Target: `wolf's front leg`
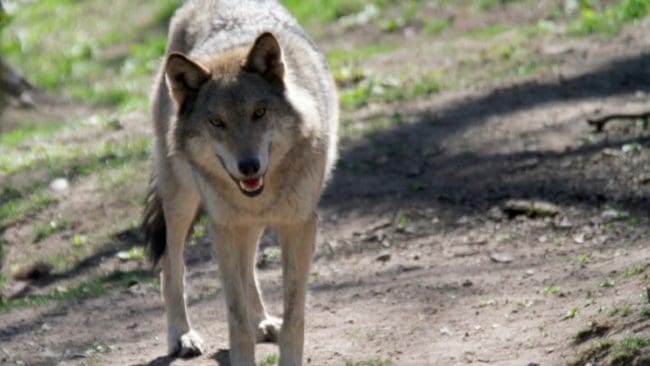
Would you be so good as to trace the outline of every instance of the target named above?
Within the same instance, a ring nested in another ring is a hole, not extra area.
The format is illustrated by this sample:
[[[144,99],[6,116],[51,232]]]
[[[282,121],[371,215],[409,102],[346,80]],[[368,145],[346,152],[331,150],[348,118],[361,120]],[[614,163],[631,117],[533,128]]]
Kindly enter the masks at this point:
[[[256,343],[268,342],[277,343],[278,337],[282,322],[280,318],[268,315],[265,308],[255,271],[256,259],[256,245],[253,251],[248,252],[248,270],[249,268],[248,283],[249,311],[249,318],[252,327],[255,331],[256,335]]]
[[[188,231],[192,223],[198,207],[198,196],[186,188],[183,194],[177,193],[167,199],[163,204],[166,226],[166,245],[165,252],[161,259],[162,270],[161,279],[161,288],[167,316],[168,335],[168,354],[183,357],[197,356],[203,352],[203,341],[199,335],[191,329],[187,313],[184,288],[185,282],[185,266],[183,252]]]
[[[229,354],[232,365],[243,366],[255,366],[254,346],[256,341],[255,332],[250,321],[249,286],[250,281],[249,277],[252,272],[248,267],[252,264],[249,259],[256,249],[258,239],[262,229],[261,227],[236,226],[222,226],[215,224],[212,227],[214,241],[213,245],[222,279],[227,308],[230,350]]]
[[[192,330],[187,314],[187,308],[185,302],[185,263],[183,257],[183,250],[185,246],[185,239],[198,205],[195,206],[184,214],[173,215],[179,212],[167,205],[169,211],[165,211],[165,220],[167,227],[167,246],[161,259],[162,269],[161,288],[167,315],[167,350],[170,355],[177,355],[181,357],[190,357],[203,354],[203,341],[199,335]]]
[[[279,337],[280,358],[279,366],[297,366],[302,365],[304,338],[304,318],[307,284],[310,265],[315,243],[317,219],[315,213],[311,218],[304,222],[278,227],[282,249],[283,293],[284,310],[282,326]]]

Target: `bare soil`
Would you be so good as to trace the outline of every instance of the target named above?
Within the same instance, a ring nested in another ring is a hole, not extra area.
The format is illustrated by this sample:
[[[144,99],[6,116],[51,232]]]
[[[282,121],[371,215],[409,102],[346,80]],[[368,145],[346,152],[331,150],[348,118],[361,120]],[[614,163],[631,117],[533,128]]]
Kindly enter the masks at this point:
[[[634,121],[612,121],[602,133],[594,133],[585,118],[599,113],[650,110],[650,66],[649,21],[629,27],[618,37],[554,38],[536,40],[537,56],[553,64],[552,72],[471,86],[405,102],[374,105],[345,113],[345,117],[361,125],[400,113],[400,124],[371,134],[354,134],[343,139],[340,164],[320,206],[321,225],[309,288],[305,353],[308,365],[344,365],[348,362],[384,361],[383,365],[606,365],[609,354],[590,351],[597,340],[650,336],[650,318],[640,312],[649,306],[650,238],[650,129]],[[187,248],[189,312],[197,331],[205,337],[207,354],[190,360],[165,358],[165,320],[159,290],[143,281],[92,299],[62,301],[0,313],[0,363],[34,365],[168,365],[227,365],[227,326],[218,272],[205,237]],[[111,241],[72,270],[33,284],[11,284],[16,288],[27,286],[26,293],[45,292],[91,274],[147,268],[144,263],[120,262],[113,255],[138,240],[133,230],[114,234]],[[129,210],[119,197],[101,197],[91,179],[71,186],[70,198],[51,210],[94,212],[77,224],[95,231]],[[396,68],[414,49],[415,62],[434,58],[437,65],[454,64],[460,57],[454,50],[429,55],[425,36],[406,37],[399,55],[369,59],[367,68]],[[271,235],[262,242],[259,275],[268,306],[276,313],[281,312],[281,276]],[[503,208],[510,199],[551,202],[558,208],[552,215],[512,214]],[[29,222],[7,229],[4,237],[9,243],[7,257],[27,255],[19,246]],[[133,116],[112,138],[142,131],[147,116]],[[517,10],[502,16],[513,24],[527,21],[528,13]],[[259,360],[278,352],[275,344],[257,346]],[[326,48],[341,46],[346,40],[331,36],[334,31],[323,36]],[[465,56],[482,47],[480,40],[462,42]],[[598,328],[597,334],[574,339],[579,330]],[[645,273],[627,273],[633,268],[646,266]],[[145,190],[144,180],[132,189]]]

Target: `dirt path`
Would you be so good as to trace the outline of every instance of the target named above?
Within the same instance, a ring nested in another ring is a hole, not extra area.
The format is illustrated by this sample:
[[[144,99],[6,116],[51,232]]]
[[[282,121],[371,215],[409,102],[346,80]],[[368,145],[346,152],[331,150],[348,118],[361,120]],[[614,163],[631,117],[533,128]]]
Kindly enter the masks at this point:
[[[571,39],[553,44],[555,51],[544,53],[551,40],[536,44],[541,56],[553,61],[558,51],[563,54],[550,71],[527,77],[452,90],[411,101],[369,106],[345,115],[362,127],[382,118],[399,120],[392,126],[375,132],[351,134],[344,139],[340,166],[323,199],[318,245],[310,282],[305,352],[308,365],[568,365],[604,364],[613,357],[617,341],[627,338],[649,338],[650,267],[650,130],[635,122],[613,122],[604,133],[594,134],[584,119],[599,111],[636,111],[650,108],[650,47],[647,36],[650,25],[647,21],[612,39],[577,42]],[[0,312],[0,363],[31,365],[168,365],[227,365],[227,328],[219,276],[206,238],[198,238],[187,252],[190,314],[197,330],[205,337],[207,354],[191,361],[165,358],[165,316],[158,291],[149,274],[100,296]],[[272,239],[265,239],[261,246],[265,260],[260,259],[259,275],[268,306],[277,314],[281,306],[280,273]],[[133,232],[125,232],[78,270],[96,266],[97,271],[146,269],[143,264],[123,264],[113,254],[134,240]],[[512,213],[506,205],[510,199],[552,202],[551,212]],[[118,199],[95,212],[91,227],[123,211]],[[111,138],[142,130],[143,116],[136,116]],[[259,345],[256,351],[260,362],[270,361],[278,348],[273,345]],[[369,60],[368,68],[395,67],[395,55]],[[438,64],[454,63],[459,54],[438,55]],[[639,353],[649,363],[650,349],[641,347]],[[421,46],[421,40],[413,39],[403,49]],[[21,238],[20,227],[8,232],[9,237]],[[577,339],[573,339],[580,330],[593,330]],[[415,56],[426,60],[426,49]]]

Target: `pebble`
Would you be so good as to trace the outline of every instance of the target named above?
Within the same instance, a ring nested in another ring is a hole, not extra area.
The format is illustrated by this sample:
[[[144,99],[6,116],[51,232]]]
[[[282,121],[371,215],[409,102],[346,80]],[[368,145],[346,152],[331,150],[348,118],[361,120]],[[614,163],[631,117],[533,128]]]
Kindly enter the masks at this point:
[[[606,221],[612,221],[621,220],[625,219],[629,217],[629,213],[625,211],[611,209],[607,209],[601,213],[601,218]]]
[[[57,178],[53,180],[52,180],[49,186],[51,190],[52,190],[57,193],[63,193],[69,189],[69,181],[65,178]]]
[[[509,263],[513,261],[514,259],[511,254],[503,253],[498,253],[494,252],[490,254],[490,259],[495,262],[500,263]]]
[[[452,331],[446,327],[442,327],[441,329],[440,327],[440,333],[444,335],[452,335]]]

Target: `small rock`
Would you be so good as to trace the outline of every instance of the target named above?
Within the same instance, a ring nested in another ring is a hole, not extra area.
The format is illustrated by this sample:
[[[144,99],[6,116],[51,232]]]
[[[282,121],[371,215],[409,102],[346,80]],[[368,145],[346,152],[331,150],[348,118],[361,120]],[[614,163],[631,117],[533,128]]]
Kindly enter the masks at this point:
[[[529,217],[552,217],[558,215],[561,211],[559,207],[551,203],[543,201],[521,200],[509,200],[504,203],[503,211],[511,217],[521,215],[525,215]]]
[[[384,263],[389,261],[391,258],[391,254],[389,253],[382,253],[375,257],[376,262],[377,261],[384,262]]]
[[[498,253],[494,252],[490,254],[490,259],[495,262],[498,263],[509,263],[513,261],[514,259],[511,255],[504,253]]]
[[[501,208],[497,206],[494,206],[488,211],[487,216],[492,220],[496,221],[500,221],[504,219],[505,215]]]
[[[452,335],[452,331],[446,327],[442,327],[441,329],[440,327],[440,333],[444,335],[450,335],[448,336]]]
[[[553,225],[558,229],[569,229],[573,228],[574,225],[573,224],[569,219],[565,217],[558,221],[554,221]]]
[[[463,287],[469,287],[473,286],[473,282],[470,280],[465,280],[462,284]]]
[[[629,217],[629,213],[625,211],[611,209],[607,209],[601,213],[601,218],[606,221],[614,221],[621,220],[625,219]]]
[[[51,182],[49,186],[50,189],[57,193],[63,193],[69,189],[69,181],[65,178],[57,178],[52,181]]]
[[[421,256],[421,254],[419,253],[413,253],[408,257],[412,260],[416,261],[420,260]]]
[[[574,243],[575,242],[578,244],[583,244],[585,241],[585,233],[579,233],[573,236]]]

